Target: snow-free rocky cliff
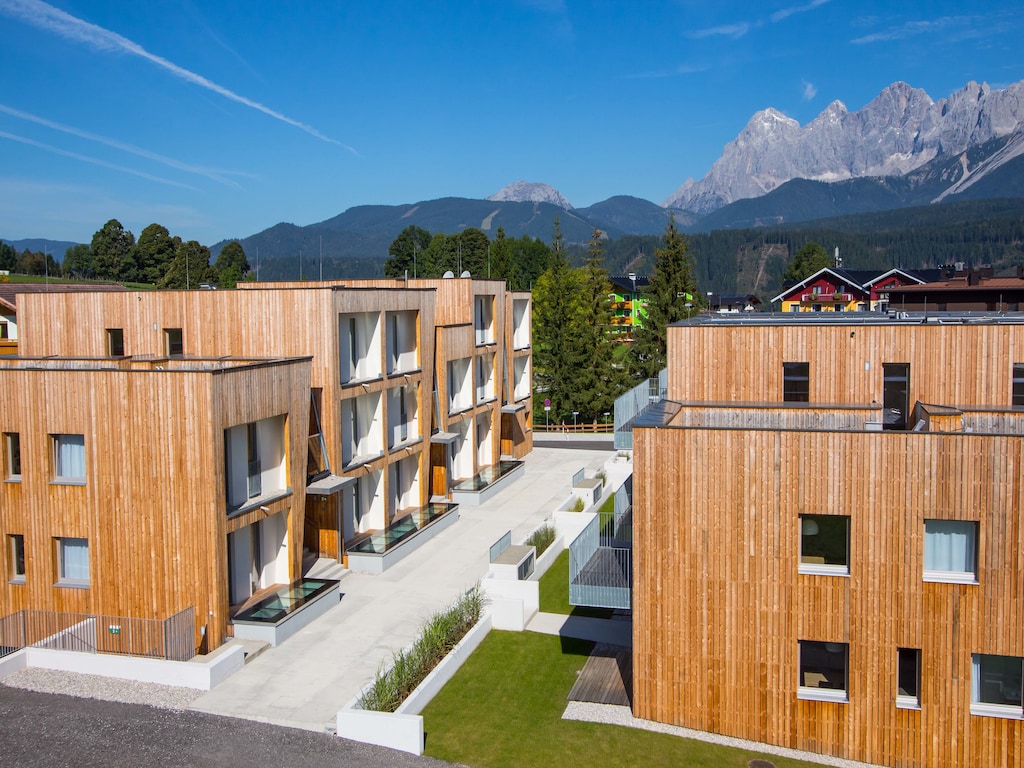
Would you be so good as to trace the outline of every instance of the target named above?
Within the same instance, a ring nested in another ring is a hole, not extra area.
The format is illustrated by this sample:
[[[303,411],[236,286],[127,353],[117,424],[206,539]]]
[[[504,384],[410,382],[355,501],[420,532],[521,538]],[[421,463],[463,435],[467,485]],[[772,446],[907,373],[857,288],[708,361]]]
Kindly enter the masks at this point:
[[[534,183],[523,181],[515,181],[485,199],[492,201],[529,202],[548,203],[568,211],[574,208],[559,191],[549,185],[542,183]]]
[[[688,180],[662,204],[704,215],[738,199],[759,197],[795,177],[826,182],[870,176],[904,175],[941,155],[954,156],[977,144],[1024,130],[1024,80],[1001,90],[991,90],[987,84],[970,83],[947,98],[934,101],[923,91],[900,81],[889,86],[861,110],[850,113],[841,101],[833,101],[821,114],[802,128],[798,122],[771,108],[756,113],[700,181]]]

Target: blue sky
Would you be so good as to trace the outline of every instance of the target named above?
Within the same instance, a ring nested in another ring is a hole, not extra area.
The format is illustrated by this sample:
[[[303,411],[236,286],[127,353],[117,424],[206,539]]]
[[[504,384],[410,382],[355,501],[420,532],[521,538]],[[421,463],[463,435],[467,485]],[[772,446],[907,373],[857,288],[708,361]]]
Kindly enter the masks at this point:
[[[407,203],[447,196],[483,198],[517,179],[550,183],[580,208],[622,193],[661,202],[689,177],[701,178],[755,111],[772,106],[805,124],[836,98],[856,111],[894,80],[904,80],[939,100],[974,79],[1000,88],[1024,78],[1024,9],[1018,1],[902,3],[840,0],[765,0],[761,2],[576,2],[569,0],[410,2],[215,0],[0,0],[0,237],[86,241],[111,217],[136,233],[156,221],[173,234],[210,245],[223,238],[249,235],[282,221],[305,225],[329,218],[354,205]]]

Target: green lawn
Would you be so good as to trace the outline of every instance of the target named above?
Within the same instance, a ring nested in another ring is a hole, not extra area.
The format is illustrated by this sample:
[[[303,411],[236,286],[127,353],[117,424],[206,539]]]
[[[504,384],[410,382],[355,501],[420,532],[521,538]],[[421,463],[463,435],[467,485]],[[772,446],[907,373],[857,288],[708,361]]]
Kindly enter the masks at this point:
[[[568,586],[569,580],[569,550],[564,550],[552,564],[549,569],[539,581],[539,611],[559,614],[607,618],[612,615],[612,609],[576,607],[569,604]]]
[[[581,768],[610,768],[648,766],[746,768],[751,759],[768,759],[779,768],[795,768],[812,764],[623,727],[561,720],[568,694],[591,649],[589,643],[527,632],[517,633],[494,630],[425,710],[426,755],[476,768],[547,768],[565,765]]]

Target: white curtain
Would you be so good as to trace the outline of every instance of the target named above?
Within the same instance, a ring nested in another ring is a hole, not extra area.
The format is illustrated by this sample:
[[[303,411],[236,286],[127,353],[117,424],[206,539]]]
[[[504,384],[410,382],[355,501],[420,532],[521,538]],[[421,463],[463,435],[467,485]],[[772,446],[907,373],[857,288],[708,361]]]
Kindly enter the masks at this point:
[[[61,576],[65,580],[84,581],[89,581],[88,540],[83,538],[62,538],[60,542]]]
[[[926,571],[939,571],[963,573],[973,573],[975,569],[975,537],[976,523],[965,521],[926,520],[925,525],[925,556],[924,567]]]
[[[84,435],[56,435],[57,451],[57,476],[67,478],[85,478],[85,464]]]

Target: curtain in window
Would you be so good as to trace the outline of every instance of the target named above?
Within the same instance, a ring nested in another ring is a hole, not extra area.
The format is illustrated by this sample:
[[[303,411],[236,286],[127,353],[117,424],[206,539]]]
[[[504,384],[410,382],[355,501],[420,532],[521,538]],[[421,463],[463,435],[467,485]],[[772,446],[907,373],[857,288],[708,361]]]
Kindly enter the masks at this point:
[[[85,464],[84,435],[56,435],[57,449],[57,475],[61,477],[80,478],[85,478]]]
[[[924,567],[926,571],[943,571],[965,573],[973,573],[975,569],[975,522],[928,520],[925,524],[925,558]]]
[[[87,539],[77,538],[62,538],[60,542],[60,553],[61,577],[66,580],[89,581],[88,543]]]

